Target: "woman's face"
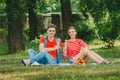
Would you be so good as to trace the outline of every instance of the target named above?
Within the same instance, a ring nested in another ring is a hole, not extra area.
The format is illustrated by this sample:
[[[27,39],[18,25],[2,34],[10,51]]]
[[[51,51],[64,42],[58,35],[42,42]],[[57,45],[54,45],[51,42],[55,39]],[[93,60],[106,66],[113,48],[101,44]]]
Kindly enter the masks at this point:
[[[50,37],[54,37],[56,33],[56,32],[55,28],[49,28],[47,31],[48,36]]]
[[[70,37],[71,38],[75,38],[77,33],[75,30],[76,29],[69,29],[68,33]]]

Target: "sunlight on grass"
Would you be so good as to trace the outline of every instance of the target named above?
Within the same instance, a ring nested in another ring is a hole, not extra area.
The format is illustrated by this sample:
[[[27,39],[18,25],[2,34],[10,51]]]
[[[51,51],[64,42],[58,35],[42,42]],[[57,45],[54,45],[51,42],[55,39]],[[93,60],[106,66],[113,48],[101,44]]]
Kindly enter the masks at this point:
[[[39,79],[44,80],[48,79],[46,80],[65,80],[69,79],[70,80],[82,79],[85,80],[83,79],[87,80],[85,79],[89,80],[89,79],[91,80],[95,78],[98,80],[100,79],[98,78],[105,80],[112,77],[113,79],[118,80],[119,78],[119,71],[115,71],[117,70],[115,69],[120,70],[119,67],[120,65],[115,66],[115,65],[108,66],[106,65],[101,65],[97,66],[80,66],[82,67],[78,66],[65,66],[67,67],[54,66],[50,67],[52,66],[46,66],[32,67],[34,66],[30,67],[26,67],[20,66],[18,71],[18,68],[16,68],[16,71],[10,72],[9,71],[5,73],[1,74],[0,73],[1,79],[9,80],[7,79],[12,80],[31,80],[35,79],[33,80]],[[13,69],[13,67],[10,68]],[[117,67],[115,68],[112,67]],[[107,79],[104,79],[105,78]]]
[[[105,43],[102,41],[98,40],[94,40],[89,46],[90,49],[93,49],[105,47]],[[114,44],[115,48],[116,47],[120,46],[120,41],[118,40],[116,40]]]
[[[118,45],[117,44],[119,44],[119,40],[116,44],[116,47],[112,49],[103,49],[99,47],[102,45],[104,45],[99,43],[99,46],[96,42],[94,45],[90,45],[90,48],[103,57],[108,60],[114,62],[114,64],[110,65],[88,65],[93,61],[88,62],[88,64],[84,66],[26,66],[28,67],[24,66],[21,62],[21,59],[26,58],[28,58],[27,53],[27,51],[20,51],[19,53],[6,55],[0,55],[0,80],[119,80],[120,78],[119,76],[120,72],[120,67],[119,69],[120,63],[120,46]]]

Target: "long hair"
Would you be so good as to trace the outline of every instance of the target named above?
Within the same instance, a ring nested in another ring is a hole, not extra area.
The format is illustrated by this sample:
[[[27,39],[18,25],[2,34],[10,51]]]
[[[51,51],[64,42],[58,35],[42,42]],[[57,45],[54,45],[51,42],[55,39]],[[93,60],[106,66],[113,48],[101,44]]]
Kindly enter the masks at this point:
[[[74,26],[70,26],[67,31],[67,39],[70,39],[69,32],[70,29],[74,29],[76,32],[77,33],[76,28]],[[75,38],[78,38],[77,34],[76,34]]]

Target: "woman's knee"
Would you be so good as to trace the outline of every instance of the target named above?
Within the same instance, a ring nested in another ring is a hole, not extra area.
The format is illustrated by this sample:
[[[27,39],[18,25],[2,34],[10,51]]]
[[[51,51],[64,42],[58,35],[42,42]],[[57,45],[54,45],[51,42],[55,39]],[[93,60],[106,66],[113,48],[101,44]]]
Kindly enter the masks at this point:
[[[83,52],[84,56],[85,55],[89,54],[90,51],[88,49],[84,49]]]
[[[82,52],[85,53],[87,52],[87,49],[83,49]]]

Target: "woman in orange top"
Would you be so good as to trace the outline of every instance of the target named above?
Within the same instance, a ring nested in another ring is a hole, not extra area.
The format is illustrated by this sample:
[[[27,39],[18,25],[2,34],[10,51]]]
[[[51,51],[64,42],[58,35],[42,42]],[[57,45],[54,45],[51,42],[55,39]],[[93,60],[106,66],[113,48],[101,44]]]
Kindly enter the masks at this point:
[[[104,63],[104,64],[108,64],[111,63],[105,60],[100,56],[94,52],[89,50],[88,47],[88,45],[81,39],[76,37],[77,33],[75,28],[71,26],[68,30],[69,39],[65,41],[64,48],[64,56],[68,57],[69,61],[74,64],[77,64],[75,63],[79,60],[85,60],[85,61],[89,59],[91,59],[99,64]]]

